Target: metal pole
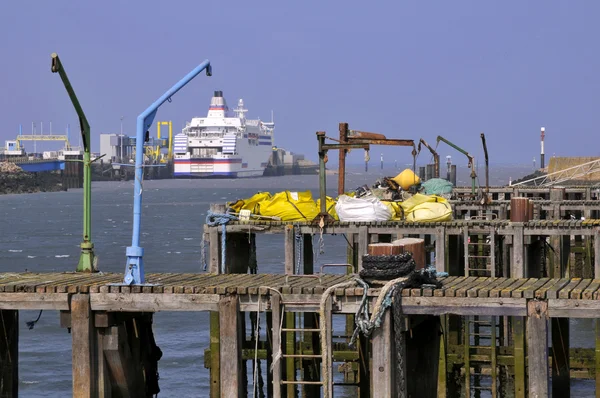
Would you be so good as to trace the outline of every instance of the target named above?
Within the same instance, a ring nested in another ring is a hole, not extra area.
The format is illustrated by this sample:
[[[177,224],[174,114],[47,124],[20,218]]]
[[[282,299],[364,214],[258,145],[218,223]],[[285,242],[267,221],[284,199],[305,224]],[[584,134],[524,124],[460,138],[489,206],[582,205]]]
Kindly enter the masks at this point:
[[[137,117],[136,130],[136,151],[135,172],[134,197],[132,244],[126,250],[127,260],[124,281],[126,285],[135,284],[143,284],[145,281],[144,277],[143,258],[144,249],[140,247],[141,214],[142,198],[143,161],[144,153],[144,140],[145,132],[149,130],[159,107],[168,100],[202,71],[206,70],[207,76],[211,76],[211,68],[209,60],[205,60],[172,87]]]
[[[86,117],[78,100],[57,54],[53,53],[51,56],[52,61],[51,66],[51,70],[54,74],[58,72],[65,87],[79,118],[81,132],[84,148],[83,162],[84,166],[83,213],[83,241],[81,244],[81,252],[79,262],[77,268],[77,272],[91,272],[96,271],[94,264],[95,263],[94,246],[91,240],[91,183],[90,136],[90,127]]]
[[[325,138],[325,132],[317,132],[318,143],[319,147],[318,151],[319,155],[319,174],[320,208],[320,213],[324,215],[327,211],[326,204],[326,177],[325,162],[325,158],[327,151],[322,148],[324,144]],[[344,151],[340,148],[340,152]]]

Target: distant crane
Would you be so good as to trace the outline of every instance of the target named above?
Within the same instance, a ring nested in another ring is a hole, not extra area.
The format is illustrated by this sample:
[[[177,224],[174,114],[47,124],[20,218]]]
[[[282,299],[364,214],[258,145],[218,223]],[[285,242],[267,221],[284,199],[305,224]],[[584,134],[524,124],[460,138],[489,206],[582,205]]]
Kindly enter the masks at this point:
[[[472,194],[475,195],[476,193],[476,180],[477,176],[475,170],[475,157],[470,154],[466,151],[456,145],[448,140],[441,136],[437,136],[437,141],[438,145],[440,141],[444,142],[458,151],[465,155],[468,159],[468,167],[471,168],[471,172],[470,176],[472,180]]]

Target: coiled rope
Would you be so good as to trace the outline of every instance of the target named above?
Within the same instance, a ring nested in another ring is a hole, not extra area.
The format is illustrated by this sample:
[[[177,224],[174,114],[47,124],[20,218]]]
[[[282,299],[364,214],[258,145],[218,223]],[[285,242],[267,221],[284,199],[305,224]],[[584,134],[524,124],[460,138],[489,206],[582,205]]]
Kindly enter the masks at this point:
[[[226,224],[231,221],[235,221],[239,219],[235,216],[230,214],[222,213],[216,213],[209,210],[206,217],[206,224],[210,226],[222,226],[221,241],[221,273],[225,273],[226,249]]]

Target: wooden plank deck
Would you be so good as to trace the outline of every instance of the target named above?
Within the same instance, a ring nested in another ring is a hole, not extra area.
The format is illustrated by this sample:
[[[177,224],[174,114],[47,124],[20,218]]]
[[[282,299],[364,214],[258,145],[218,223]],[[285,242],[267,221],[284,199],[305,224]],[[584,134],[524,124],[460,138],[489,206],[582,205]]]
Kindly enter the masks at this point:
[[[523,223],[514,223],[508,220],[468,220],[458,219],[445,222],[419,222],[397,221],[373,222],[346,222],[336,221],[326,225],[323,229],[323,233],[330,234],[358,234],[361,229],[367,229],[369,234],[409,233],[416,234],[436,235],[441,227],[448,235],[462,235],[465,228],[474,233],[480,230],[487,233],[492,227],[497,235],[512,235],[516,225],[523,226],[524,235],[529,236],[547,235],[551,236],[566,235],[579,235],[592,236],[600,227],[600,220],[593,219],[581,220],[533,220]],[[264,221],[231,221],[226,226],[226,232],[231,233],[283,234],[292,225],[298,228],[302,234],[320,233],[320,228],[310,222]],[[220,227],[211,227],[204,224],[204,233],[208,234],[212,231],[220,231]]]
[[[148,286],[120,286],[123,274],[90,274],[70,273],[0,273],[0,309],[45,309],[70,310],[70,296],[79,293],[89,294],[92,310],[97,311],[153,312],[162,311],[217,311],[220,297],[236,293],[240,298],[240,308],[245,311],[270,310],[269,297],[276,291],[281,294],[282,304],[299,311],[314,311],[318,308],[322,292],[333,285],[351,280],[356,276],[331,274],[308,277],[264,274],[197,274],[187,273],[147,274]],[[600,302],[596,291],[600,285],[600,280],[574,278],[570,279],[531,279],[458,277],[441,278],[442,288],[407,289],[402,295],[402,307],[406,314],[422,314],[439,315],[443,314],[474,315],[527,316],[527,300],[548,301],[548,313],[550,317],[567,317],[600,318]],[[362,298],[362,290],[358,288],[336,289],[333,296],[335,313],[355,313]],[[368,293],[370,300],[375,300],[382,286],[373,286]]]

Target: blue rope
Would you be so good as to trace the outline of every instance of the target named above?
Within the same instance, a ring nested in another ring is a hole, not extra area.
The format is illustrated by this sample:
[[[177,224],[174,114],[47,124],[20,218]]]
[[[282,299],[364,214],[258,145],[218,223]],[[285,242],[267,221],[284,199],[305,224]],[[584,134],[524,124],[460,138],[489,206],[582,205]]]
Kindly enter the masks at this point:
[[[222,242],[221,249],[222,254],[221,259],[221,273],[225,273],[226,249],[226,224],[230,221],[235,221],[239,219],[235,216],[230,214],[216,213],[209,210],[206,217],[206,224],[210,226],[215,226],[222,225],[221,244]]]
[[[430,273],[432,276],[439,277],[447,277],[450,275],[446,272],[437,272],[435,267],[432,265],[431,265],[426,268],[426,272]]]
[[[367,291],[370,287],[366,282],[359,278],[355,278],[356,282],[363,288],[363,297],[359,308],[355,317],[355,323],[356,327],[349,343],[351,347],[353,347],[360,331],[366,336],[370,336],[373,330],[381,326],[381,323],[386,310],[392,305],[392,295],[397,288],[404,284],[401,282],[390,288],[383,300],[378,312],[375,315],[373,323],[370,319],[367,306],[368,301],[367,298]]]

